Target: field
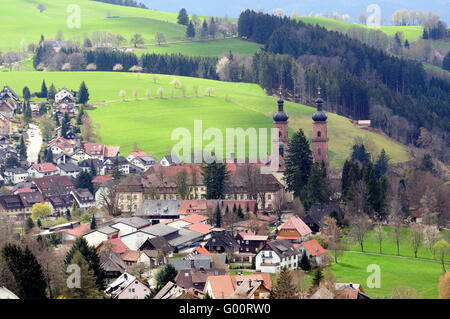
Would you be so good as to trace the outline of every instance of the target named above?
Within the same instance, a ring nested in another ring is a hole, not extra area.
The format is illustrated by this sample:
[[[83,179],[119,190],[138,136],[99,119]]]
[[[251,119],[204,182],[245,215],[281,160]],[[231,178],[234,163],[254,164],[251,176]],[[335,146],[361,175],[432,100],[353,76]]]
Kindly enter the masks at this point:
[[[392,291],[399,286],[407,286],[415,288],[418,294],[423,298],[438,298],[438,289],[439,279],[442,274],[442,268],[439,263],[431,261],[416,260],[412,258],[405,258],[389,256],[380,256],[357,253],[358,252],[345,252],[343,256],[338,259],[338,264],[333,264],[331,268],[337,280],[341,282],[349,282],[361,284],[366,293],[372,298],[390,298]],[[367,272],[367,266],[372,264],[379,265],[380,269],[381,288],[368,288],[366,281],[372,273]]]
[[[411,42],[412,41],[417,39],[422,36],[423,31],[423,27],[419,26],[386,26],[374,27],[374,28],[359,24],[341,21],[323,17],[302,17],[298,18],[305,23],[318,24],[328,29],[347,31],[351,28],[354,27],[373,28],[371,29],[379,30],[383,32],[389,36],[394,36],[396,32],[403,32],[404,38]]]
[[[91,36],[93,32],[100,31],[122,35],[127,41],[136,33],[142,34],[144,41],[144,46],[156,43],[155,38],[156,32],[162,32],[165,36],[167,42],[185,41],[185,26],[177,24],[177,14],[108,4],[87,0],[3,0],[0,15],[0,50],[4,53],[12,50],[17,51],[23,39],[26,44],[38,42],[42,33],[46,39],[55,38],[59,29],[63,32],[65,41],[71,39],[83,43],[84,34]],[[252,53],[258,50],[257,46],[238,39],[228,42],[207,42],[200,45],[196,43],[183,43],[168,46],[164,52],[181,52],[193,55],[200,55],[204,52],[209,55],[216,51],[218,55],[228,50],[235,50],[241,53]],[[79,28],[70,24],[75,11],[71,11],[69,6],[75,4],[80,7],[80,23]],[[44,5],[47,9],[41,13],[37,8],[38,4]],[[125,42],[128,46],[132,46],[129,42]]]
[[[387,235],[387,237],[383,240],[382,245],[382,253],[389,255],[397,255],[397,248],[396,244],[392,241],[393,236],[392,227],[390,226],[382,226]],[[414,257],[414,253],[409,243],[409,228],[402,228],[402,237],[400,243],[400,256]],[[379,244],[376,240],[374,236],[374,232],[372,229],[368,234],[368,235],[364,242],[364,252],[375,253],[379,254]],[[417,257],[427,259],[434,259],[430,251],[427,247],[423,246],[419,248]],[[359,252],[361,251],[359,243],[353,243],[349,242],[346,249]],[[450,237],[449,231],[447,231],[447,234],[441,233],[441,236],[445,239]],[[447,256],[447,259],[450,263],[450,256]]]
[[[90,92],[90,100],[96,107],[88,112],[95,122],[100,124],[99,131],[102,141],[108,144],[119,144],[124,155],[131,151],[134,140],[144,150],[158,156],[164,155],[175,142],[170,139],[172,130],[179,127],[191,128],[195,119],[204,120],[203,127],[232,128],[267,128],[272,127],[272,116],[277,107],[276,99],[265,95],[263,90],[255,84],[225,82],[167,75],[157,75],[156,84],[151,74],[143,74],[96,72],[0,72],[0,85],[8,84],[16,91],[20,93],[26,84],[32,92],[40,91],[41,84],[44,79],[49,87],[52,82],[58,88],[66,87],[77,91],[82,80],[84,80]],[[394,163],[408,160],[408,156],[403,146],[384,136],[354,127],[348,119],[329,112],[329,123],[328,127],[331,166],[341,166],[349,154],[355,137],[360,136],[373,142],[376,154],[384,147]],[[302,127],[309,138],[312,133],[312,124],[311,115],[315,112],[314,108],[286,101],[285,108],[290,117],[290,133]],[[173,98],[170,90],[174,87],[169,83],[176,77],[186,89],[185,98],[179,88],[174,89]],[[165,92],[162,99],[155,93],[161,86]],[[205,96],[205,90],[210,87],[214,89],[211,96]],[[125,102],[118,94],[121,90],[126,90]],[[194,85],[198,85],[199,96],[195,97],[193,90]],[[150,90],[151,99],[146,98],[146,89]],[[136,98],[131,94],[135,89],[137,93]]]
[[[258,51],[261,47],[261,45],[251,42],[241,40],[236,38],[230,39],[220,39],[208,41],[200,41],[184,43],[167,44],[162,46],[154,45],[149,46],[144,50],[137,50],[136,54],[140,55],[145,52],[151,53],[162,54],[166,53],[170,54],[174,53],[178,53],[191,56],[219,56],[231,50],[242,54],[252,54]]]

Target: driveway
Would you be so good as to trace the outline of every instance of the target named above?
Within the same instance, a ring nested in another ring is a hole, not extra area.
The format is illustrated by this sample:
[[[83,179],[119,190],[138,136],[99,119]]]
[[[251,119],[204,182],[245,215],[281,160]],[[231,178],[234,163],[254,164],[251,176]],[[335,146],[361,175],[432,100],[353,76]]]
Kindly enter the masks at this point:
[[[28,162],[32,164],[37,163],[38,159],[38,155],[41,149],[42,142],[43,142],[41,134],[41,132],[38,126],[34,124],[29,124],[29,128],[27,132],[28,138],[29,136],[29,141],[27,149],[27,154]]]

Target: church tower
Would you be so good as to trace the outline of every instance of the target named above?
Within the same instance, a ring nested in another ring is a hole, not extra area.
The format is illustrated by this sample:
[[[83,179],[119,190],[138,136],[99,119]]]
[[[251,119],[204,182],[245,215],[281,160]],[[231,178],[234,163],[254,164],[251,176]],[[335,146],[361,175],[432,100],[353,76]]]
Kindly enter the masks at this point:
[[[327,117],[326,113],[322,111],[323,99],[319,97],[316,99],[317,111],[312,115],[313,123],[313,135],[312,140],[313,150],[314,162],[321,164],[323,161],[327,168],[329,163],[328,152],[328,140],[327,133]],[[319,90],[319,96],[320,94],[320,88]]]
[[[288,129],[288,121],[289,117],[284,111],[284,102],[281,95],[281,88],[280,90],[280,97],[278,101],[278,112],[273,116],[274,122],[274,128],[277,128],[279,131],[279,153],[280,157],[284,157],[289,142]]]

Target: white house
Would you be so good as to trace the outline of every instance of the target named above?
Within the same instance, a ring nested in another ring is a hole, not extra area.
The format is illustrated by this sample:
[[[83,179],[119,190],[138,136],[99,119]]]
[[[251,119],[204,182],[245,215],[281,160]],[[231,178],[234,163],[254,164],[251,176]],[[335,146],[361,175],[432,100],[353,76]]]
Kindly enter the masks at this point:
[[[118,238],[119,230],[115,228],[109,226],[105,226],[95,230],[94,230],[88,233],[83,236],[87,241],[90,246],[92,246],[96,247],[102,243],[103,242],[110,239]]]
[[[288,240],[284,239],[282,240],[278,240],[265,243],[267,244],[257,253],[255,262],[256,266],[256,269],[264,273],[275,273],[279,272],[281,268],[285,266],[291,269],[297,269],[301,256],[298,249],[294,247],[294,245]]]
[[[52,163],[42,163],[40,164],[34,164],[28,168],[28,173],[31,178],[40,178],[46,176],[58,175],[59,173],[59,169]]]
[[[95,199],[94,197],[88,189],[76,189],[71,191],[71,194],[74,198],[77,203],[79,208],[83,210],[88,210],[93,207],[95,207]]]
[[[142,231],[135,231],[137,232],[130,233],[121,237],[122,242],[128,247],[132,250],[138,250],[147,239],[155,238],[155,236]]]
[[[77,165],[70,163],[62,163],[57,165],[60,171],[60,175],[63,176],[67,176],[75,178],[77,177],[80,171],[80,169]]]
[[[55,94],[55,103],[58,104],[62,102],[67,97],[71,100],[75,101],[74,98],[74,96],[72,92],[65,88],[59,91]]]
[[[110,226],[115,228],[119,230],[119,237],[122,237],[126,235],[137,231],[150,225],[151,223],[149,220],[138,217],[133,217],[129,218],[119,218],[114,221]],[[131,247],[127,245],[127,246],[131,248]]]
[[[146,296],[150,294],[150,288],[145,285],[134,276],[126,272],[109,285],[105,292],[108,295],[113,299],[145,299]]]
[[[6,183],[16,184],[21,182],[25,182],[28,179],[29,175],[27,171],[21,168],[13,168],[11,169],[6,169],[4,173]]]
[[[81,162],[83,161],[91,158],[91,156],[84,151],[85,150],[79,149],[75,151],[71,156],[72,159],[77,162]]]

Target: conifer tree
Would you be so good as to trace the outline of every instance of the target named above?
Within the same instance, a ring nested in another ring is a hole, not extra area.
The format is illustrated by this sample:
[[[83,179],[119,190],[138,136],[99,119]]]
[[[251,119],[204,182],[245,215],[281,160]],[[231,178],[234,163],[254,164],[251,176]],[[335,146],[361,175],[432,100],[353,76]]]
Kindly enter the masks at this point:
[[[192,21],[190,21],[187,27],[186,32],[186,37],[190,38],[194,38],[195,36],[195,29],[193,24]]]
[[[315,287],[319,287],[321,282],[323,278],[322,270],[319,268],[315,271],[313,279],[313,286]]]
[[[224,198],[225,193],[229,178],[229,172],[225,163],[218,163],[215,161],[202,167],[202,171],[201,173],[203,177],[205,185],[207,189],[206,194],[206,199],[220,199]]]
[[[57,92],[56,93],[56,89],[53,83],[52,83],[48,91],[48,93],[47,97],[49,100],[53,100],[53,101],[55,100],[55,96]]]
[[[78,94],[78,103],[85,105],[89,100],[89,92],[84,81],[83,81],[80,86],[80,88]]]
[[[23,89],[23,97],[25,101],[29,101],[31,98],[31,93],[28,87],[26,85]]]
[[[48,94],[47,86],[46,85],[45,80],[43,80],[41,88],[40,97],[43,98],[47,98]]]
[[[277,299],[292,299],[296,298],[296,293],[297,293],[295,285],[293,283],[293,279],[290,270],[284,265],[281,269],[271,293],[272,294],[272,298]]]
[[[189,18],[187,12],[185,8],[182,8],[179,12],[177,19],[177,23],[183,25],[187,26],[189,23]]]
[[[311,270],[311,264],[309,258],[307,256],[306,251],[303,251],[303,253],[300,261],[300,265],[299,265],[302,270],[307,271]]]
[[[24,140],[23,135],[22,135],[20,140],[19,151],[20,159],[22,160],[26,160],[27,158],[27,151]]]
[[[217,203],[216,208],[215,214],[216,220],[216,227],[220,228],[221,226],[221,213],[219,205],[219,203]]]
[[[241,205],[239,204],[237,211],[237,216],[242,219],[243,218],[244,218],[243,210],[242,209]]]
[[[7,243],[2,250],[2,255],[9,269],[13,275],[18,286],[18,294],[21,299],[45,299],[47,298],[46,294],[47,284],[44,274],[40,265],[27,245],[24,250],[17,244]]]
[[[96,285],[99,290],[103,291],[106,285],[105,280],[106,273],[103,269],[100,264],[100,260],[95,250],[95,248],[90,246],[84,237],[78,237],[75,241],[68,253],[66,255],[65,262],[64,260],[66,266],[72,264],[72,259],[78,250],[87,262],[90,270],[93,270],[94,275],[96,279]]]
[[[94,215],[93,215],[91,220],[90,229],[92,230],[96,229],[97,225],[96,224],[96,219]]]

